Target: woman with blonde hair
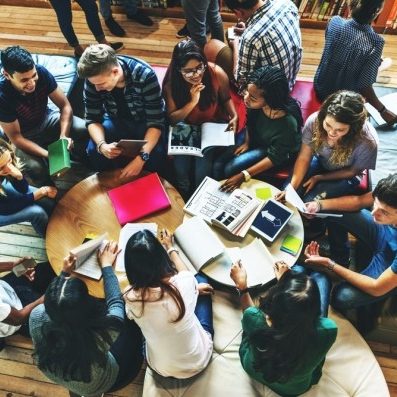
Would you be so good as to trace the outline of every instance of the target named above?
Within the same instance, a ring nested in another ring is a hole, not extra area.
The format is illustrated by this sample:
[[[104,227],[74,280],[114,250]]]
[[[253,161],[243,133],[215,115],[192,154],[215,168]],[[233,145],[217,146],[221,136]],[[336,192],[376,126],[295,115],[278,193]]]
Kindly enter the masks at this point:
[[[11,146],[4,140],[0,138],[0,226],[8,225],[21,222],[30,222],[36,231],[40,236],[44,236],[48,222],[48,218],[54,206],[54,201],[48,199],[53,199],[57,193],[57,188],[50,186],[45,186],[38,188],[30,186],[21,172],[22,166],[19,160],[16,156]]]
[[[326,98],[319,111],[309,116],[302,131],[302,145],[296,161],[290,183],[298,192],[305,202],[342,196],[356,193],[365,169],[375,169],[377,156],[378,138],[375,130],[367,119],[367,115],[364,105],[364,99],[360,94],[349,91],[339,91]],[[283,191],[278,198],[283,198]]]

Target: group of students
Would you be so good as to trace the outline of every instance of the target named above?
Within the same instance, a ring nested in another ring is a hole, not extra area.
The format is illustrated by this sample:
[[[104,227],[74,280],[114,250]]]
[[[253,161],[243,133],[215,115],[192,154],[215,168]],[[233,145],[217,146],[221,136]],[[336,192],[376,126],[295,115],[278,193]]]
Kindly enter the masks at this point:
[[[248,291],[244,264],[236,263],[231,267],[231,274],[239,293],[243,312],[243,335],[240,352],[242,366],[250,376],[284,396],[301,394],[319,381],[325,356],[335,340],[338,328],[327,316],[329,302],[340,311],[367,304],[394,293],[397,286],[397,173],[381,180],[373,192],[358,196],[358,188],[364,169],[375,169],[378,143],[376,132],[368,121],[361,92],[357,87],[342,85],[328,93],[319,111],[311,115],[304,125],[299,104],[290,94],[300,62],[301,51],[298,43],[288,52],[286,40],[277,41],[282,26],[285,38],[298,33],[288,20],[294,17],[296,7],[290,2],[281,10],[274,0],[226,0],[227,5],[246,23],[238,43],[235,67],[219,66],[230,54],[227,45],[215,57],[211,41],[206,48],[187,38],[176,45],[161,89],[153,69],[142,60],[116,55],[115,49],[104,44],[92,45],[83,52],[78,63],[78,76],[84,79],[85,121],[73,116],[70,104],[50,73],[43,66],[35,65],[29,52],[15,45],[1,52],[3,76],[0,80],[0,123],[5,135],[0,141],[0,226],[28,220],[43,237],[57,191],[48,173],[48,144],[60,138],[66,140],[73,155],[86,157],[96,171],[122,167],[121,178],[137,175],[144,169],[161,172],[167,169],[165,130],[169,124],[181,122],[200,124],[207,121],[226,122],[237,138],[233,148],[211,150],[200,159],[177,155],[174,161],[177,187],[185,198],[206,175],[225,180],[221,188],[230,192],[252,177],[288,165],[294,165],[289,181],[305,201],[309,212],[343,210],[343,217],[327,220],[332,258],[321,257],[317,243],[312,242],[305,249],[306,262],[312,269],[296,265],[291,269],[281,262],[275,264],[277,284],[266,291],[256,308]],[[123,253],[112,241],[98,254],[105,286],[105,302],[90,297],[85,283],[72,275],[75,257],[65,257],[63,270],[57,278],[47,264],[41,264],[24,278],[7,275],[0,282],[0,337],[8,336],[24,323],[23,332],[32,336],[36,361],[40,369],[54,382],[64,385],[72,395],[94,396],[120,388],[135,377],[145,356],[150,367],[162,376],[189,378],[203,370],[211,359],[214,331],[212,321],[211,287],[203,276],[190,274],[174,246],[172,234],[164,229],[158,238],[144,229],[131,237]],[[367,267],[361,274],[349,270],[348,230],[371,248]],[[247,110],[247,122],[243,132],[230,92],[233,83],[241,88]],[[353,18],[371,8],[373,16],[380,12],[382,4],[373,10],[367,1],[352,1],[352,25],[365,33],[371,27]],[[130,285],[122,293],[112,267],[118,254],[123,256]],[[148,141],[133,159],[115,145],[121,139],[144,139]],[[275,55],[261,57],[266,34],[273,35]],[[334,273],[346,281],[334,286],[323,270]],[[10,270],[21,261],[0,263],[0,271]],[[364,72],[362,87],[373,87],[368,73]],[[396,118],[387,109],[381,111],[391,124]],[[48,110],[49,97],[59,110]],[[278,61],[262,65],[255,58]],[[380,66],[380,55],[372,64]],[[372,214],[364,209],[373,206]],[[325,80],[316,76],[317,83]]]

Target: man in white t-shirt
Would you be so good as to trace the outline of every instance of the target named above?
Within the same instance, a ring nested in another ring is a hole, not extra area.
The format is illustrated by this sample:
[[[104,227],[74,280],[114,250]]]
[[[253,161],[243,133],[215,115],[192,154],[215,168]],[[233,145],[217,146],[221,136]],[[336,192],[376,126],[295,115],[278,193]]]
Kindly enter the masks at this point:
[[[13,267],[21,263],[25,258],[18,259],[20,260],[5,262],[0,262],[0,272],[11,272],[4,277],[0,279],[0,351],[4,346],[4,338],[13,334],[19,331],[29,337],[28,325],[27,326],[30,313],[35,307],[44,301],[44,293],[46,288],[51,280],[55,275],[48,263],[48,262],[39,264],[35,269],[29,269],[24,276],[17,277],[12,271]]]

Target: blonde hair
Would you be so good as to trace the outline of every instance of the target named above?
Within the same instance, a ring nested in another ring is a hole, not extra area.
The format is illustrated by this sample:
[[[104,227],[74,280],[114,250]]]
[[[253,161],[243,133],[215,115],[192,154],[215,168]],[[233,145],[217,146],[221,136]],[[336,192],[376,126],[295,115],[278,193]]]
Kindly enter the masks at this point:
[[[81,56],[79,61],[77,67],[78,74],[80,78],[88,78],[103,74],[111,70],[111,68],[118,65],[116,53],[114,49],[108,45],[104,44],[93,44],[86,48]]]
[[[23,165],[19,158],[15,155],[15,153],[11,145],[6,141],[4,139],[0,138],[0,157],[2,157],[4,153],[9,152],[11,156],[11,161],[12,165],[21,170],[23,167]],[[9,179],[6,177],[0,177],[0,196],[6,196],[6,193],[2,187],[2,183],[4,179]]]
[[[327,133],[323,127],[323,123],[326,116],[332,116],[337,122],[349,125],[349,130],[347,134],[341,137],[334,149],[329,160],[331,164],[342,167],[346,165],[352,153],[359,141],[366,140],[374,144],[364,133],[363,128],[367,118],[367,113],[364,104],[364,99],[360,94],[349,91],[339,91],[327,97],[322,105],[315,121],[313,133],[312,142],[314,152],[318,152],[327,142]]]

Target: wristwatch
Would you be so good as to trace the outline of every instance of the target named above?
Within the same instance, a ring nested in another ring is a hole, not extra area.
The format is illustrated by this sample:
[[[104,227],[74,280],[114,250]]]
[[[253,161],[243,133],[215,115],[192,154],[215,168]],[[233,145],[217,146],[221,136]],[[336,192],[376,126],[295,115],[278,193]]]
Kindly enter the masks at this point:
[[[145,152],[139,152],[139,155],[144,162],[145,160],[145,162],[149,160],[150,156],[149,153]]]

